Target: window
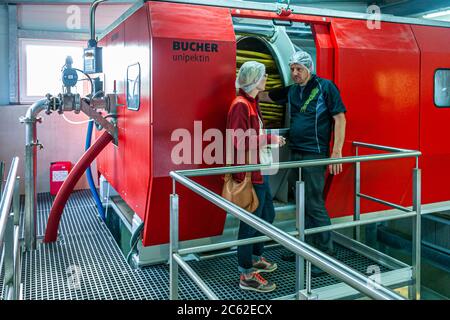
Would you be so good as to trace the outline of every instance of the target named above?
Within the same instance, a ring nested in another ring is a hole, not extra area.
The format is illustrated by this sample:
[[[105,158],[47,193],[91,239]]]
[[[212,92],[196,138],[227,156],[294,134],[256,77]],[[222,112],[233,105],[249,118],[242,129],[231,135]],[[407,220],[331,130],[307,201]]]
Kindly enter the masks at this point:
[[[132,65],[128,66],[127,73],[127,108],[131,110],[139,110],[140,104],[140,67],[139,63],[137,63]]]
[[[450,107],[450,69],[438,69],[435,74],[435,82],[434,89],[435,87],[434,100],[436,107]]]
[[[33,102],[43,97],[48,93],[55,95],[62,92],[61,70],[64,64],[67,56],[71,56],[73,60],[73,67],[83,70],[83,52],[84,42],[72,41],[38,40],[30,39],[19,39],[20,48],[19,46],[20,63],[19,67],[20,77],[20,103],[26,103]],[[90,84],[86,81],[79,81],[77,85],[72,92],[77,93],[83,96],[90,93]],[[78,76],[80,80],[85,78],[80,72]]]

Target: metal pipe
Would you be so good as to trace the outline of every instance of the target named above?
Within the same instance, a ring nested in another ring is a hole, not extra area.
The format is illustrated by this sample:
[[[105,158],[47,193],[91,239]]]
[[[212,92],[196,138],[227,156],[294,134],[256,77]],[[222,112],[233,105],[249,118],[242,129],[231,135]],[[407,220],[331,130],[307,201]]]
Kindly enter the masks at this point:
[[[360,205],[360,197],[357,195],[360,193],[361,183],[361,163],[356,161],[355,166],[355,176],[354,180],[355,184],[355,190],[354,207],[354,211],[353,220],[355,221],[359,221],[360,219],[360,212],[361,214]],[[354,235],[356,240],[360,240],[361,231],[359,226],[357,226],[354,231]],[[356,146],[356,151],[355,156],[359,156],[358,150],[358,146]]]
[[[170,275],[169,284],[170,282],[169,294],[170,300],[178,300],[178,286],[179,276],[178,263],[174,259],[174,255],[178,253],[179,241],[179,200],[177,194],[171,194],[170,197],[170,245],[169,243],[170,254],[169,259]]]
[[[13,194],[13,203],[14,221],[14,225],[19,226],[20,222],[20,177],[16,177],[16,179]]]
[[[302,170],[299,167],[299,181],[296,182],[296,202],[297,206],[296,211],[296,228],[298,232],[298,239],[303,242],[305,241],[305,183],[301,179]],[[301,255],[296,254],[295,263],[296,261],[296,295],[297,299],[301,299],[300,291],[304,289],[305,283],[305,260]]]
[[[90,7],[90,38],[91,40],[95,40],[95,14],[97,6],[101,3],[106,1],[108,0],[97,0],[93,2]]]
[[[5,169],[4,171],[5,167],[5,164],[2,160],[0,163],[0,197],[1,197],[3,189],[4,175]]]
[[[250,172],[265,169],[277,168],[280,170],[285,169],[320,166],[326,166],[332,164],[338,164],[373,161],[404,158],[420,156],[422,152],[416,151],[408,151],[408,152],[384,154],[371,155],[336,158],[330,158],[314,160],[290,161],[288,162],[274,163],[270,165],[265,164],[251,165],[233,166],[212,168],[204,169],[182,170],[175,172],[187,177],[194,177],[210,175],[219,175],[229,173]]]
[[[206,296],[211,300],[219,300],[219,298],[214,293],[207,285],[197,274],[181,257],[181,256],[177,254],[173,254],[173,258],[179,266],[183,267],[182,268],[187,274],[199,287]]]
[[[370,196],[364,194],[358,193],[357,192],[357,197],[360,197],[375,202],[386,205],[399,210],[406,212],[411,212],[414,211],[410,209],[403,206],[399,205],[386,201]]]
[[[382,286],[378,288],[367,287],[368,278],[364,276],[333,258],[323,253],[311,246],[287,234],[260,218],[250,214],[246,211],[232,203],[224,199],[197,183],[175,172],[170,172],[170,176],[182,184],[196,193],[219,207],[232,214],[240,220],[264,234],[265,234],[291,251],[301,256],[326,272],[336,277],[355,289],[371,298],[383,300],[404,300],[404,298],[396,293]]]
[[[313,234],[320,233],[327,231],[331,231],[369,224],[413,217],[416,215],[416,212],[409,212],[409,213],[377,218],[368,220],[352,221],[321,227],[306,229],[305,231],[305,235],[309,235]],[[185,255],[189,254],[220,250],[225,249],[236,246],[266,242],[272,240],[267,236],[258,236],[260,237],[249,238],[247,239],[230,241],[216,244],[205,245],[183,249],[181,249],[177,252],[181,255]],[[297,231],[288,232],[288,234],[292,236],[296,236],[300,233]]]
[[[3,193],[0,202],[0,248],[2,248],[5,234],[6,227],[8,220],[12,201],[15,183],[17,182],[15,178],[17,174],[19,159],[18,157],[14,157],[12,161]]]
[[[38,144],[37,140],[36,127],[37,115],[42,111],[46,109],[48,103],[48,99],[42,99],[37,101],[28,108],[25,118],[21,118],[21,122],[25,123],[25,149],[25,222],[24,228],[25,248],[28,250],[32,250],[36,248],[36,189],[35,191],[36,183],[36,162],[37,158],[36,149],[35,149]]]
[[[221,250],[226,249],[237,246],[241,246],[245,245],[252,244],[269,241],[272,240],[266,236],[261,236],[239,240],[230,241],[214,244],[198,246],[184,249],[181,249],[177,252],[181,255],[186,255],[190,254]],[[299,231],[293,231],[288,233],[293,236],[297,236]]]
[[[361,142],[354,141],[353,144],[353,146],[359,147],[363,147],[373,149],[385,151],[394,152],[414,152],[414,150],[405,149],[392,147],[374,144],[372,144]]]
[[[318,227],[305,230],[305,235],[309,235],[323,232],[337,230],[352,227],[365,225],[379,222],[383,222],[387,221],[407,218],[416,216],[416,212],[414,211],[408,213],[400,214],[386,217],[376,218],[368,220],[362,221],[363,220],[357,221],[353,221],[341,223],[333,225],[330,225],[322,227]]]
[[[414,300],[420,300],[421,296],[421,169],[416,169],[416,167],[413,171],[413,208],[417,213],[417,217],[413,218],[412,229],[412,255],[413,277],[414,282],[412,291]]]
[[[306,263],[306,291],[308,296],[311,295],[311,263],[312,262],[308,261]]]
[[[20,241],[20,230],[19,226],[15,226],[14,229],[14,251],[13,262],[14,266],[13,281],[13,299],[15,300],[19,300],[20,296],[21,273],[21,263],[22,257]]]

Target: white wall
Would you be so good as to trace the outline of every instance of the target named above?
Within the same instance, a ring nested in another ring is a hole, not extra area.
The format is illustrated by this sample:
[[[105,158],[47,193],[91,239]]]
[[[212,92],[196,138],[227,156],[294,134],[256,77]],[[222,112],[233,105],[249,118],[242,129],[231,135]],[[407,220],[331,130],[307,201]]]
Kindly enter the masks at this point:
[[[0,161],[5,161],[8,171],[11,160],[14,156],[20,156],[19,173],[21,180],[21,192],[24,192],[24,174],[25,126],[19,122],[19,117],[24,116],[29,106],[25,105],[9,105],[9,73],[8,54],[9,50],[8,9],[7,5],[0,4]],[[38,152],[37,172],[38,172],[36,189],[38,193],[49,191],[49,168],[51,162],[62,161],[71,161],[74,165],[84,152],[85,138],[88,124],[73,125],[66,122],[61,115],[53,114],[49,116],[42,112],[41,116],[43,121],[38,127],[37,133],[39,141],[44,145],[44,149]],[[73,30],[67,27],[67,19],[69,15],[67,11],[68,5],[36,5],[26,4],[17,6],[17,23],[19,31],[46,31],[87,33],[89,29],[89,5],[80,5],[81,21],[80,29]],[[102,4],[97,8],[96,23],[97,33],[109,25],[131,6],[129,4]],[[87,120],[84,115],[77,115],[67,112],[66,117],[74,121]],[[88,189],[88,183],[84,175],[74,189]],[[96,168],[95,163],[92,167],[94,178],[96,182]],[[58,33],[51,34],[58,37]]]
[[[39,193],[49,191],[49,170],[51,162],[62,161],[71,161],[74,165],[84,152],[85,141],[85,137],[87,129],[87,124],[77,125],[70,124],[65,121],[62,116],[55,113],[48,116],[43,111],[40,115],[43,123],[37,124],[37,134],[39,142],[43,144],[44,149],[37,151],[37,180],[36,191]],[[5,161],[8,171],[13,156],[20,156],[19,170],[19,174],[21,178],[21,192],[24,193],[24,175],[25,129],[25,125],[19,122],[19,117],[24,116],[29,106],[21,105],[0,106],[0,161]],[[83,114],[66,113],[65,115],[69,120],[76,121],[82,121],[87,119]],[[84,174],[74,189],[85,189],[89,188],[85,175]],[[94,162],[92,169],[95,182],[96,180],[96,167]],[[92,143],[96,139],[92,137]]]

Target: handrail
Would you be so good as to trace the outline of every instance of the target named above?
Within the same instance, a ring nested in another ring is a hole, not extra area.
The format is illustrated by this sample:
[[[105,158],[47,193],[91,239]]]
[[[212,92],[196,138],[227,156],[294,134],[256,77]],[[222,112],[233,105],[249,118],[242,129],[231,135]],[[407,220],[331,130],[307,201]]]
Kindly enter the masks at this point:
[[[21,263],[21,253],[19,241],[19,219],[19,177],[17,177],[17,173],[19,161],[19,157],[14,157],[12,161],[6,182],[4,192],[2,195],[0,203],[0,255],[3,255],[3,260],[1,261],[0,270],[4,268],[4,289],[0,288],[4,294],[3,299],[19,299]],[[12,204],[13,206],[13,214],[10,214]]]
[[[337,260],[323,253],[309,245],[291,236],[258,217],[251,215],[246,211],[195,182],[187,178],[176,172],[171,172],[170,176],[181,184],[223,209],[232,214],[240,220],[276,241],[291,251],[303,257],[326,272],[338,278],[357,290],[365,294],[371,298],[383,300],[404,300],[403,297],[379,284],[373,283],[371,279],[364,276]],[[371,282],[371,286],[367,285]]]
[[[191,170],[170,171],[174,186],[171,198],[171,245],[171,298],[178,298],[177,280],[178,274],[177,263],[181,258],[180,254],[192,251],[204,251],[199,247],[179,250],[178,245],[178,197],[175,192],[175,183],[178,182],[186,187],[234,216],[264,234],[264,236],[257,239],[246,239],[252,242],[259,242],[265,237],[274,240],[296,254],[298,262],[303,266],[303,259],[307,260],[306,267],[307,272],[306,287],[306,299],[312,298],[311,293],[310,267],[311,263],[341,280],[348,285],[374,299],[384,299],[405,300],[402,296],[348,267],[339,261],[323,253],[304,242],[304,234],[314,233],[323,231],[320,229],[341,229],[345,224],[336,225],[304,230],[301,225],[298,234],[303,234],[299,239],[293,237],[293,233],[286,233],[270,224],[260,218],[250,214],[246,211],[190,179],[188,177],[255,171],[263,169],[273,168],[284,169],[317,166],[325,166],[330,164],[349,163],[354,163],[358,174],[357,183],[359,184],[360,162],[416,157],[416,167],[413,172],[414,182],[413,206],[412,210],[396,204],[361,194],[359,188],[355,198],[362,198],[384,204],[408,212],[394,217],[385,217],[380,220],[389,220],[407,217],[416,217],[416,228],[415,239],[420,238],[420,213],[420,170],[418,166],[418,157],[422,155],[419,151],[396,148],[360,142],[353,142],[353,146],[369,148],[391,152],[393,153],[360,156],[356,152],[356,156],[340,158],[331,158],[315,160],[286,162],[269,165],[251,165]],[[416,287],[420,284],[420,264],[416,261],[421,249],[416,247],[413,266],[414,272],[413,278],[416,282]],[[198,277],[195,273],[192,277],[204,292],[209,288],[203,283],[199,283]],[[359,207],[357,220],[346,224],[350,226],[358,226],[369,223],[359,221]],[[302,187],[297,186],[299,200],[303,197],[305,183],[301,182]],[[303,205],[297,218],[297,222],[304,218]],[[302,283],[303,274],[300,270],[298,282]],[[409,292],[413,294],[419,292],[417,288]]]
[[[12,203],[15,180],[17,173],[19,158],[14,156],[8,175],[7,180],[4,191],[1,198],[0,205],[0,248],[2,248],[6,226],[9,215],[11,204]]]
[[[5,164],[3,161],[0,161],[0,199],[2,195],[2,194],[4,178],[4,174]]]
[[[398,148],[380,145],[354,141],[352,144],[353,146],[357,147],[361,147],[379,150],[385,151],[396,152],[415,152],[415,150],[413,150]]]
[[[313,160],[307,160],[283,162],[279,163],[246,165],[221,167],[202,169],[182,170],[174,171],[186,177],[194,177],[210,175],[218,175],[230,173],[248,172],[261,170],[262,169],[271,169],[275,168],[282,169],[287,169],[308,167],[317,166],[324,166],[332,164],[338,164],[362,162],[383,160],[405,158],[418,157],[423,154],[419,151],[404,151],[397,153],[380,154],[374,155],[356,156],[337,158],[329,158]]]

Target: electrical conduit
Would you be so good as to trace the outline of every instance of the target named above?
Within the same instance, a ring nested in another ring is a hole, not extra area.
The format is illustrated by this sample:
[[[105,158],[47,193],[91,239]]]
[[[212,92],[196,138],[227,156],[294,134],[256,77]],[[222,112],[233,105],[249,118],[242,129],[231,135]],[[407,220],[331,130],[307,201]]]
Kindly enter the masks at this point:
[[[96,141],[83,155],[75,165],[62,185],[53,203],[48,220],[45,235],[44,242],[47,243],[56,241],[59,224],[63,210],[68,199],[76,184],[86,170],[98,155],[109,143],[113,138],[108,132],[104,131],[100,137]]]
[[[86,175],[87,179],[90,189],[92,195],[96,203],[98,211],[100,218],[104,221],[106,220],[105,213],[104,209],[102,204],[98,193],[93,179],[91,168],[90,164],[86,171]],[[87,151],[91,145],[91,139],[93,128],[93,121],[89,121],[88,126],[86,137],[85,147],[85,151]]]

